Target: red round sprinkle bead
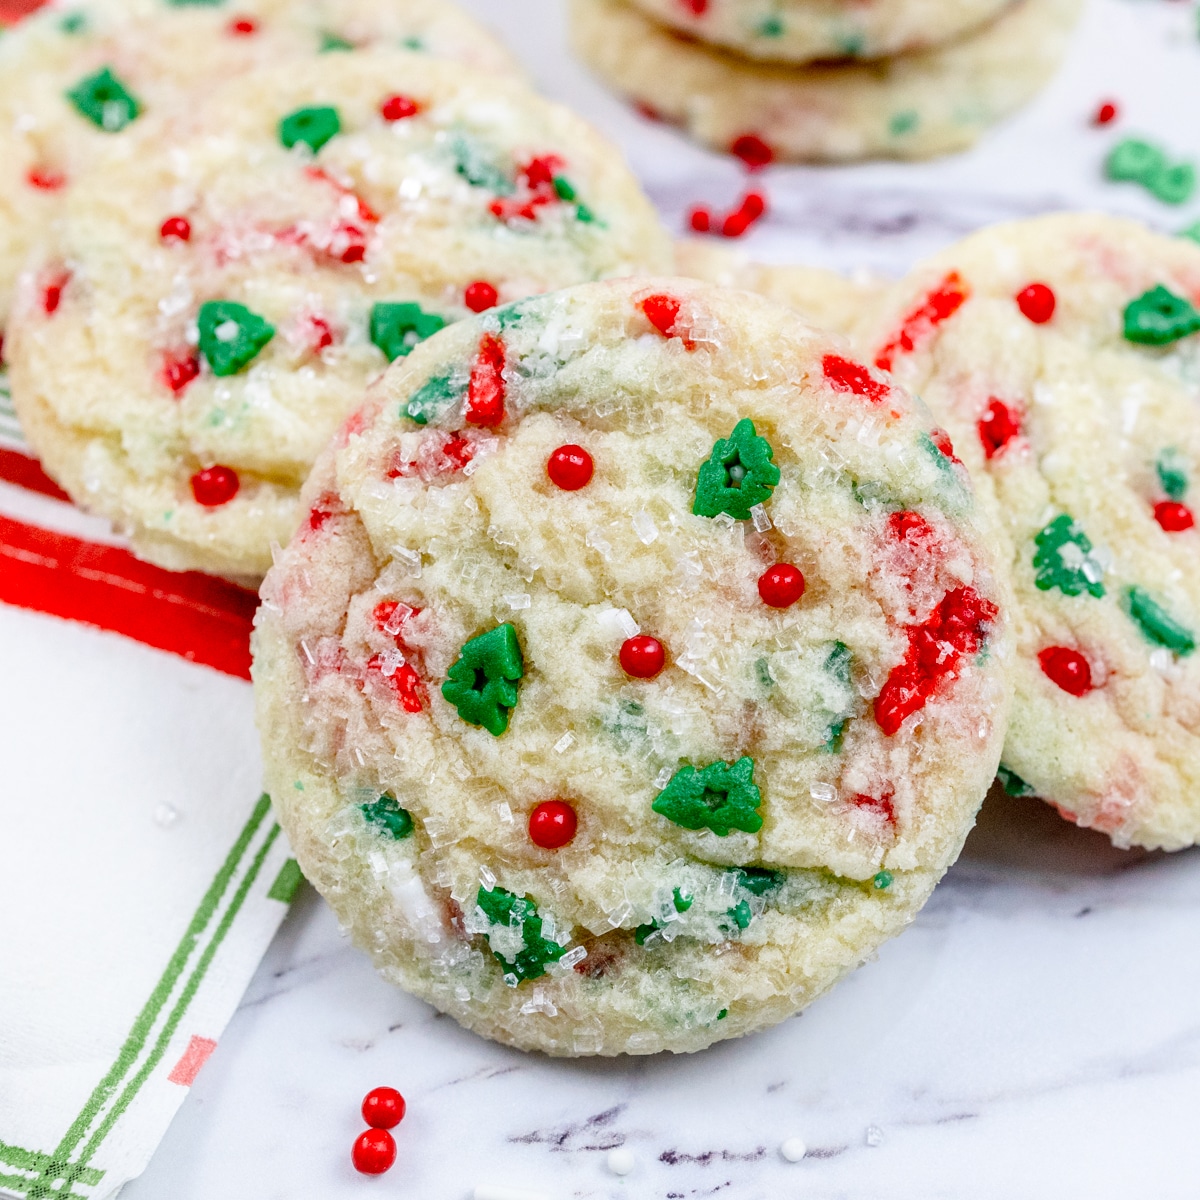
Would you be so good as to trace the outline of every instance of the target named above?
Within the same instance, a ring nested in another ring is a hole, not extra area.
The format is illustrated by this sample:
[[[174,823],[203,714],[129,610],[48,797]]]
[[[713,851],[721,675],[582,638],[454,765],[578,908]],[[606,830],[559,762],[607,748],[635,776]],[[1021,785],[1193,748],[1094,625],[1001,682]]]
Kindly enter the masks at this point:
[[[393,122],[413,117],[421,110],[418,103],[409,97],[397,94],[389,97],[382,104],[380,110],[381,114],[386,121]]]
[[[385,1129],[369,1129],[358,1137],[353,1146],[352,1159],[355,1169],[363,1174],[376,1175],[383,1174],[394,1165],[396,1157],[396,1146],[393,1136]]]
[[[182,216],[171,216],[165,220],[160,228],[160,240],[165,241],[175,241],[186,242],[190,241],[192,230],[189,220]]]
[[[1164,501],[1156,504],[1154,511],[1155,518],[1162,529],[1168,532],[1180,532],[1193,528],[1195,522],[1194,515],[1188,507],[1175,501]]]
[[[367,1094],[362,1103],[362,1115],[367,1124],[374,1129],[392,1129],[402,1121],[406,1113],[406,1103],[400,1092],[390,1087],[377,1087]]]
[[[708,233],[712,225],[712,215],[710,210],[703,206],[695,206],[689,214],[689,226],[695,233]]]
[[[782,609],[789,607],[801,599],[805,590],[805,581],[801,571],[792,564],[780,563],[769,568],[759,579],[758,586],[760,596],[764,603],[773,608]]]
[[[1054,293],[1047,285],[1040,283],[1032,283],[1016,296],[1016,302],[1023,315],[1034,324],[1046,324],[1053,316],[1056,306],[1056,298]]]
[[[529,836],[534,843],[541,848],[549,850],[556,850],[570,843],[576,835],[578,824],[577,814],[571,805],[562,800],[551,800],[539,804],[530,815],[529,824]]]
[[[254,19],[246,17],[232,19],[227,28],[232,36],[249,36],[255,34],[258,30],[258,24]]]
[[[551,455],[547,463],[547,473],[551,481],[562,490],[575,491],[582,489],[591,481],[594,471],[594,462],[588,451],[577,445],[569,444],[557,448]]]
[[[481,313],[495,307],[499,298],[498,291],[492,284],[485,281],[475,281],[465,289],[464,298],[465,303],[469,310],[475,313]]]
[[[1086,658],[1078,651],[1065,647],[1051,647],[1041,651],[1038,656],[1039,663],[1044,674],[1061,689],[1074,696],[1081,697],[1093,689],[1091,669]]]
[[[1098,126],[1104,126],[1113,122],[1118,117],[1118,108],[1113,102],[1107,101],[1100,104],[1095,113],[1093,119],[1093,123]]]
[[[627,639],[621,646],[619,657],[621,665],[626,674],[634,678],[647,679],[653,678],[661,672],[665,664],[665,651],[661,641],[644,634]]]
[[[240,481],[236,471],[226,466],[214,465],[199,471],[191,477],[191,485],[193,494],[198,504],[205,507],[218,507],[231,501],[237,495],[240,485]]]
[[[749,170],[754,171],[764,168],[774,160],[774,151],[762,138],[755,134],[745,134],[736,138],[730,148],[732,154],[741,160]]]

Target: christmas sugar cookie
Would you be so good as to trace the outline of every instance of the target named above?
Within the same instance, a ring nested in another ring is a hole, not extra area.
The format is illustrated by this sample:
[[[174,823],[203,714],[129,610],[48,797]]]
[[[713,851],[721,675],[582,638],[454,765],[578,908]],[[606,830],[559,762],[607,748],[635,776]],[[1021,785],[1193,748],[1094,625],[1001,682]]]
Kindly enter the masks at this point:
[[[709,241],[694,239],[675,243],[675,269],[679,274],[723,287],[751,291],[788,307],[817,327],[850,336],[867,321],[873,308],[884,303],[887,281],[867,275],[848,277],[829,270],[795,265],[778,266],[753,263],[739,253]]]
[[[148,120],[72,189],[57,241],[26,274],[7,342],[13,395],[23,426],[46,467],[78,502],[130,531],[137,552],[166,566],[259,577],[270,563],[270,544],[288,540],[300,517],[299,488],[321,446],[362,398],[365,383],[445,324],[538,292],[669,261],[670,243],[617,152],[568,111],[544,101],[520,84],[417,54],[378,51],[316,57],[234,80],[199,109]]]
[[[772,160],[845,161],[873,157],[916,159],[961,150],[1037,93],[1058,67],[1080,7],[1080,0],[1022,0],[982,29],[955,42],[874,63],[785,66],[748,61],[672,33],[623,0],[571,0],[572,43],[577,54],[613,87],[717,150],[730,151],[760,166]]]
[[[1040,794],[1071,820],[1106,832],[1120,845],[1179,848],[1200,838],[1200,541],[1194,515],[1200,499],[1200,309],[1200,248],[1185,240],[1162,238],[1129,221],[1071,214],[1000,226],[976,235],[923,266],[893,293],[888,310],[869,338],[875,362],[921,393],[951,432],[956,451],[977,476],[982,501],[996,508],[1006,529],[1017,595],[1017,696],[1001,777],[1010,791]]]
[[[874,0],[865,4],[857,0],[633,0],[638,7],[664,23],[694,37],[756,59],[794,63],[851,58],[871,59],[933,46],[964,36],[1000,13],[1012,0]]]
[[[155,113],[206,94],[221,80],[289,58],[348,53],[371,46],[406,48],[468,63],[473,68],[516,73],[508,53],[474,21],[445,0],[276,0],[207,0],[203,3],[181,3],[177,0],[63,0],[28,18],[0,40],[0,249],[0,331],[5,325],[17,272],[30,249],[60,212],[64,199],[94,156]]]
[[[1006,604],[965,474],[921,407],[833,340],[767,300],[678,278],[591,284],[458,323],[393,367],[317,465],[304,493],[310,516],[267,578],[255,642],[255,674],[269,787],[303,868],[385,975],[482,1034],[559,1055],[688,1051],[771,1024],[800,1009],[909,922],[958,851],[998,760],[1008,704]]]

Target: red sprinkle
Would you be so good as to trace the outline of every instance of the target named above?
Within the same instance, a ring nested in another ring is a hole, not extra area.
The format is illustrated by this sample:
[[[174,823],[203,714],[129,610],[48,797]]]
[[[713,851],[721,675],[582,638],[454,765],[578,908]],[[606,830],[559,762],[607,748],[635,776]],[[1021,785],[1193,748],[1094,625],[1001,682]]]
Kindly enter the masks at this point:
[[[708,5],[708,0],[682,0],[683,6],[696,16],[701,16],[707,11]]]
[[[310,317],[309,324],[312,334],[310,345],[311,351],[317,355],[325,349],[334,344],[335,339],[332,327],[326,319],[315,315]]]
[[[192,230],[189,220],[182,216],[171,216],[164,221],[160,228],[160,240],[169,241],[190,242]]]
[[[29,185],[39,190],[52,191],[60,190],[66,185],[67,179],[65,174],[48,168],[35,168],[29,170],[26,177]]]
[[[556,850],[570,843],[576,835],[578,823],[576,811],[569,803],[561,800],[551,800],[539,804],[531,813],[528,826],[530,839],[539,847],[549,850]]]
[[[665,664],[665,649],[658,639],[645,635],[640,635],[628,639],[622,644],[619,655],[621,665],[626,674],[634,678],[645,679],[652,679],[661,672]]]
[[[774,153],[770,146],[758,135],[750,133],[741,135],[735,139],[730,148],[731,153],[740,159],[750,171],[758,171],[769,165],[774,159]]]
[[[362,1115],[369,1127],[376,1129],[392,1129],[402,1121],[406,1113],[406,1103],[401,1093],[395,1089],[388,1087],[377,1087],[368,1093],[362,1103]]]
[[[1018,414],[999,399],[991,397],[984,414],[977,423],[978,432],[987,459],[991,460],[1006,446],[1021,434],[1021,422]]]
[[[806,585],[803,574],[793,564],[781,563],[769,568],[758,580],[758,590],[761,598],[766,605],[778,609],[788,608],[800,600],[804,593]]]
[[[495,307],[499,298],[498,291],[492,284],[485,281],[475,281],[465,289],[464,298],[465,303],[469,310],[475,313],[481,313]]]
[[[896,336],[881,349],[874,363],[880,369],[890,371],[897,355],[910,353],[942,323],[956,312],[968,298],[970,292],[957,272],[950,272],[937,287],[906,315]]]
[[[695,206],[689,214],[689,225],[694,232],[705,233],[710,231],[712,224],[712,213],[706,206]]]
[[[897,541],[917,545],[935,538],[935,530],[922,515],[914,511],[893,512],[888,519],[888,529],[891,536]]]
[[[1116,104],[1110,101],[1107,101],[1100,104],[1093,117],[1093,124],[1097,126],[1104,126],[1109,124],[1117,118],[1118,114],[1118,109]]]
[[[70,280],[70,272],[62,271],[48,282],[43,289],[42,303],[44,312],[48,315],[55,313],[60,306],[64,292]]]
[[[367,662],[367,670],[378,673],[383,681],[392,689],[404,710],[410,713],[420,713],[425,706],[425,697],[424,686],[420,677],[414,668],[407,664],[400,666],[389,676],[383,673],[384,663],[381,656],[375,655]]]
[[[655,294],[641,301],[640,307],[652,326],[665,337],[675,336],[677,322],[681,305],[679,300],[666,294]]]
[[[394,122],[412,117],[420,113],[420,106],[416,101],[404,95],[397,94],[389,97],[383,102],[380,108],[380,113],[387,122]]]
[[[553,189],[555,174],[560,171],[564,165],[563,160],[554,154],[532,158],[522,169],[521,173],[530,187],[535,190]]]
[[[1034,324],[1044,324],[1052,319],[1056,306],[1056,297],[1051,288],[1041,283],[1031,283],[1016,296],[1016,302],[1022,314]]]
[[[592,479],[594,472],[594,462],[587,450],[574,444],[559,446],[550,456],[547,463],[547,473],[551,481],[559,488],[566,491],[577,491],[586,486]]]
[[[1193,528],[1195,521],[1194,516],[1190,509],[1181,503],[1172,501],[1164,501],[1155,505],[1154,514],[1157,521],[1163,530],[1169,532],[1180,532]]]
[[[505,346],[499,338],[490,333],[483,336],[477,357],[471,372],[464,418],[470,424],[487,427],[497,426],[503,421],[505,414],[505,387],[503,377],[505,362]]]
[[[977,653],[983,644],[987,625],[999,615],[997,607],[970,588],[958,588],[946,594],[939,606],[922,625],[909,627],[906,631],[909,643],[905,659],[893,669],[874,705],[876,721],[887,736],[895,734],[909,716],[923,708],[941,680],[954,674],[962,656]]]
[[[191,485],[196,502],[205,507],[218,507],[231,501],[239,492],[240,480],[235,470],[221,465],[213,465],[198,472],[191,477]]]
[[[200,374],[201,368],[199,356],[189,353],[177,358],[169,356],[165,359],[161,378],[168,388],[177,395],[185,389]]]
[[[228,26],[228,30],[231,35],[238,36],[247,36],[255,34],[258,30],[258,25],[256,21],[247,17],[241,17],[231,20]]]
[[[737,238],[743,236],[751,224],[751,220],[739,211],[735,211],[724,218],[721,228],[721,235],[727,238]]]
[[[931,440],[936,448],[942,455],[958,465],[963,465],[955,453],[953,444],[948,433],[944,429],[936,428],[929,433]]]
[[[866,794],[857,794],[851,797],[851,802],[857,807],[871,811],[885,818],[889,824],[895,824],[896,818],[893,800],[895,791],[889,787],[884,790],[883,796],[877,798]]]
[[[1061,689],[1074,696],[1080,697],[1093,690],[1093,683],[1091,669],[1087,659],[1078,651],[1065,647],[1050,647],[1039,652],[1038,660],[1044,674]]]
[[[825,355],[822,361],[822,368],[825,378],[835,390],[855,394],[877,404],[888,397],[891,389],[888,385],[873,378],[866,367],[837,355]]]
[[[368,1129],[356,1139],[352,1152],[352,1159],[355,1169],[361,1173],[371,1175],[383,1174],[394,1165],[396,1158],[396,1146],[393,1136],[385,1129]]]

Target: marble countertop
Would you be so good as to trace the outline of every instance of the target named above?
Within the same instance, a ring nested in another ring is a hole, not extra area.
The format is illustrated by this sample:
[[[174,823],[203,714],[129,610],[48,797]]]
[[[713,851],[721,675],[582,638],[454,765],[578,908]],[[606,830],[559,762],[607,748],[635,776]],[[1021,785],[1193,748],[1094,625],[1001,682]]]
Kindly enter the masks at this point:
[[[963,856],[910,931],[807,1012],[770,1032],[693,1056],[595,1062],[546,1060],[487,1043],[380,981],[312,891],[303,893],[146,1174],[125,1189],[124,1200],[339,1200],[373,1195],[453,1200],[514,1188],[509,1200],[678,1200],[710,1196],[732,1199],[1073,1197],[1169,1200],[1196,1196],[1194,1097],[1200,1089],[1200,851],[1167,856],[1113,850],[1103,837],[1069,827],[1039,803],[992,795]],[[741,247],[759,258],[900,273],[916,258],[987,222],[1059,208],[1092,207],[1136,215],[1173,231],[1200,218],[1200,202],[1170,210],[1133,188],[1103,183],[1099,165],[1115,138],[1138,132],[1200,162],[1200,52],[1195,7],[1180,0],[1092,0],[1066,68],[1040,100],[970,153],[930,164],[776,169],[764,176],[773,214]],[[581,110],[620,143],[666,218],[677,227],[690,203],[730,204],[744,185],[736,165],[685,144],[673,130],[641,119],[611,97],[564,53],[561,0],[467,0],[519,50],[543,90]],[[384,1082],[408,1098],[396,1169],[375,1181],[356,1175],[348,1161],[363,1093]],[[1089,114],[1108,97],[1123,109],[1116,127],[1090,129]],[[785,1139],[803,1138],[809,1154],[793,1165],[779,1154]],[[610,1169],[610,1151],[626,1149],[633,1171],[621,1177]]]

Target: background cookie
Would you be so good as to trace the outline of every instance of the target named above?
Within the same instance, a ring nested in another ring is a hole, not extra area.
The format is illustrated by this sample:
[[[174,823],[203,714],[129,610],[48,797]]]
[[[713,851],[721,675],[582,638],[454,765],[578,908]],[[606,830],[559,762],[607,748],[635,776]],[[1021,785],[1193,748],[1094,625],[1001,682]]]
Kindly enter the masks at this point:
[[[940,44],[965,35],[1001,12],[1013,0],[876,0],[865,4],[858,0],[632,0],[644,12],[685,33],[751,57],[769,61],[796,62],[850,58],[870,59]]]
[[[322,56],[236,79],[199,110],[147,119],[71,190],[58,242],[26,277],[8,341],[13,396],[23,427],[49,472],[82,504],[130,531],[137,552],[164,565],[253,578],[267,570],[272,541],[287,541],[299,518],[299,488],[320,448],[361,398],[366,382],[448,321],[537,292],[670,261],[670,243],[616,150],[569,112],[542,100],[518,83],[417,54],[379,51]]]
[[[967,148],[989,127],[1030,99],[1048,80],[1060,62],[1081,0],[1024,0],[979,31],[947,45],[871,64],[789,67],[750,62],[671,33],[622,0],[571,0],[572,43],[577,54],[615,88],[668,120],[680,123],[695,139],[726,152],[742,139],[754,138],[763,155],[783,160],[845,161],[870,157],[922,158]]]
[[[98,151],[148,117],[190,98],[200,98],[232,76],[291,57],[346,52],[373,46],[405,48],[469,63],[473,68],[518,73],[509,53],[477,23],[446,0],[273,0],[221,0],[201,4],[154,0],[63,0],[26,19],[0,39],[0,246],[0,332],[5,325],[17,274],[31,247],[60,212],[63,199]]]
[[[942,452],[925,411],[789,312],[760,298],[677,279],[607,282],[544,297],[445,330],[389,372],[305,486],[312,517],[266,579],[255,642],[255,678],[269,789],[302,867],[385,975],[486,1036],[555,1054],[687,1051],[770,1024],[801,1008],[910,920],[959,849],[997,761],[1008,704],[1003,600],[964,472]]]
[[[1200,658],[1194,653],[1200,626],[1200,536],[1192,521],[1200,470],[1200,412],[1195,398],[1200,371],[1200,246],[1158,236],[1131,222],[1102,216],[1064,215],[993,227],[930,260],[893,291],[885,313],[865,339],[876,362],[923,396],[953,436],[955,449],[976,475],[982,503],[995,509],[1007,532],[1017,593],[1017,696],[1001,778],[1010,791],[1039,793],[1079,824],[1101,829],[1120,845],[1180,848],[1200,838]]]

